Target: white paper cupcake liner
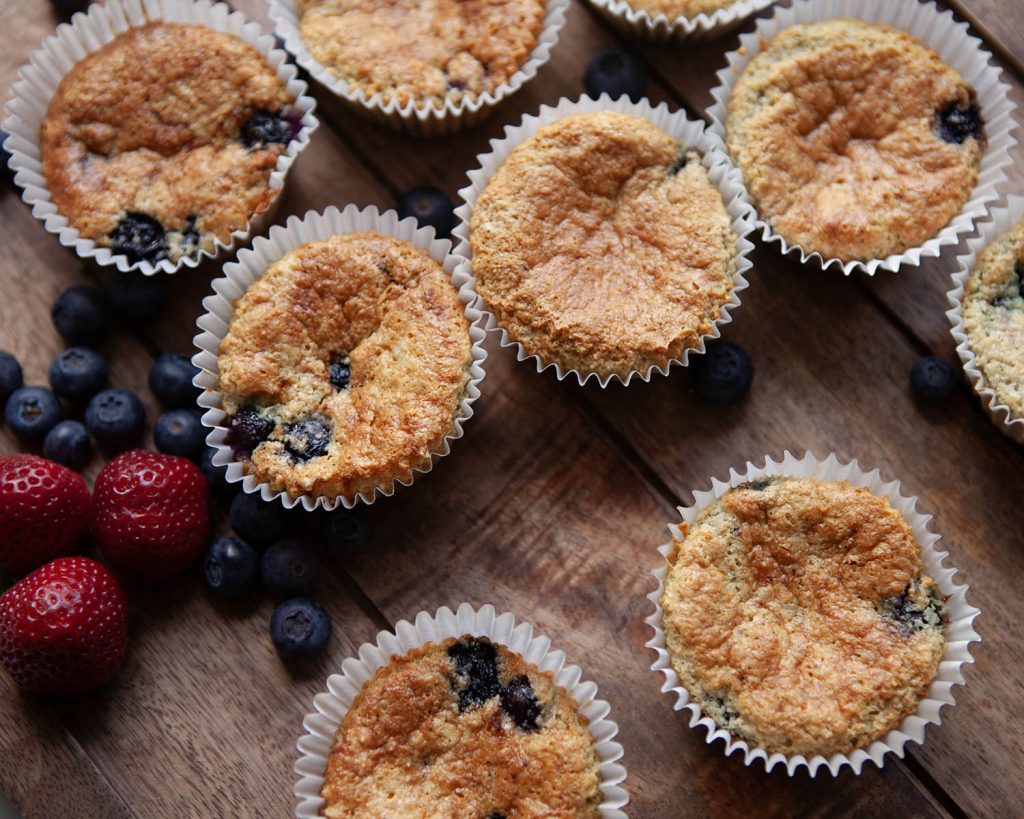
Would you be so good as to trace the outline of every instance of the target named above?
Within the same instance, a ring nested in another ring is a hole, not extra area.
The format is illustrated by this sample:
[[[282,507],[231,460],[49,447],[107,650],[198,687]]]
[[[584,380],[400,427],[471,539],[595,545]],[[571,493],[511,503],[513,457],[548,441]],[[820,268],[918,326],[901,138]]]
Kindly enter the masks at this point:
[[[624,379],[616,374],[602,376],[597,373],[563,369],[558,363],[545,361],[513,340],[478,295],[478,306],[484,312],[487,330],[500,332],[500,346],[515,348],[518,361],[532,359],[539,373],[552,366],[559,381],[573,375],[581,386],[592,378],[605,388],[613,379],[627,385],[635,378],[647,382],[655,372],[665,375],[674,365],[687,366],[690,354],[704,354],[707,340],[720,337],[722,326],[731,322],[731,312],[740,306],[739,293],[748,286],[744,273],[753,266],[747,256],[754,246],[747,237],[754,230],[754,212],[747,199],[741,175],[729,162],[722,141],[706,131],[703,123],[689,120],[683,111],[670,111],[664,103],[654,108],[646,98],[635,104],[625,96],[613,101],[606,93],[596,100],[585,96],[577,100],[562,99],[554,106],[542,106],[538,114],[524,116],[519,125],[506,126],[504,138],[491,140],[491,152],[477,156],[478,168],[469,172],[469,185],[458,192],[464,202],[455,210],[460,222],[452,234],[458,241],[455,252],[472,260],[472,249],[469,236],[471,216],[477,200],[494,174],[514,148],[535,134],[540,128],[572,114],[601,111],[609,111],[642,117],[663,130],[685,146],[699,151],[711,181],[718,187],[728,212],[736,239],[732,294],[729,302],[724,305],[710,332],[701,337],[697,346],[683,351],[681,357],[670,360],[664,367],[652,366],[644,371],[632,371]]]
[[[973,87],[983,116],[988,143],[980,165],[978,179],[971,196],[950,223],[922,245],[882,259],[845,262],[837,258],[825,258],[817,251],[809,251],[777,234],[765,219],[758,218],[765,242],[778,242],[784,254],[796,254],[802,262],[826,269],[835,265],[847,275],[859,270],[873,276],[878,269],[895,272],[902,266],[919,266],[922,258],[939,256],[943,247],[958,244],[962,235],[973,232],[976,220],[987,215],[990,204],[997,200],[1000,188],[1006,180],[1005,170],[1011,163],[1010,150],[1016,143],[1013,133],[1016,125],[1013,115],[1016,106],[1009,98],[1010,86],[1000,81],[1001,69],[990,63],[991,56],[978,38],[970,36],[967,23],[956,22],[951,11],[939,12],[934,3],[915,0],[796,0],[789,8],[778,8],[773,16],[758,21],[754,31],[741,36],[739,48],[727,55],[728,65],[718,72],[719,85],[711,92],[715,101],[707,111],[711,122],[710,129],[725,142],[729,101],[734,87],[748,64],[762,49],[762,45],[790,26],[838,18],[851,18],[888,25],[907,32],[935,51]]]
[[[483,347],[485,335],[479,311],[473,306],[475,295],[466,260],[450,252],[451,241],[435,238],[433,227],[420,228],[413,217],[402,219],[392,210],[381,213],[373,206],[361,210],[352,204],[340,211],[333,206],[320,213],[310,210],[302,217],[290,216],[285,225],[272,227],[267,237],[256,237],[252,248],[240,250],[237,260],[223,265],[224,276],[212,282],[214,294],[202,300],[206,313],[196,321],[201,332],[193,339],[198,351],[191,360],[201,371],[193,381],[203,391],[198,400],[199,406],[207,410],[202,417],[203,425],[212,428],[205,442],[215,450],[212,461],[215,466],[227,466],[226,480],[233,483],[241,481],[244,492],[259,493],[266,502],[279,498],[287,509],[299,503],[309,512],[320,506],[329,511],[338,507],[351,508],[360,502],[370,504],[379,496],[392,496],[397,484],[409,486],[418,474],[431,471],[439,459],[450,453],[450,442],[462,436],[464,423],[474,414],[472,406],[480,394],[480,383],[484,377],[483,363],[487,354]],[[260,278],[270,265],[298,246],[333,236],[369,230],[410,242],[441,264],[466,307],[465,314],[470,323],[472,361],[469,378],[455,418],[454,431],[445,438],[440,449],[431,453],[431,464],[425,469],[415,468],[409,480],[399,480],[353,496],[322,497],[275,491],[267,484],[244,472],[242,462],[236,459],[226,440],[228,429],[219,391],[218,358],[220,343],[227,334],[237,301],[254,281]]]
[[[295,101],[291,107],[302,113],[302,129],[280,157],[267,182],[275,200],[296,157],[306,146],[319,123],[313,115],[315,101],[305,94],[307,87],[283,50],[274,48],[274,39],[238,12],[231,13],[227,5],[206,0],[108,0],[105,4],[93,3],[87,13],[75,13],[70,24],[61,24],[19,71],[19,81],[12,87],[12,96],[5,106],[6,119],[3,126],[9,135],[4,145],[11,154],[10,167],[16,172],[15,181],[23,190],[22,198],[49,232],[57,235],[61,244],[73,248],[80,258],[92,258],[100,265],[114,265],[121,271],[138,270],[149,276],[157,272],[173,273],[182,266],[196,267],[202,259],[215,256],[247,241],[253,232],[265,226],[267,211],[254,215],[245,229],[235,230],[227,242],[217,239],[214,251],[202,250],[196,255],[182,257],[177,263],[166,259],[155,263],[145,260],[132,263],[128,257],[81,236],[54,204],[42,173],[38,129],[61,79],[76,63],[127,30],[157,20],[197,24],[240,37],[267,58],[285,84],[288,93]]]
[[[288,51],[294,55],[299,65],[320,83],[353,109],[373,120],[404,132],[421,136],[432,136],[450,133],[481,121],[498,102],[511,95],[535,76],[540,68],[549,60],[551,51],[557,43],[569,5],[569,0],[546,0],[545,14],[536,45],[525,63],[504,83],[493,90],[471,98],[465,97],[458,102],[447,99],[442,103],[410,100],[402,106],[397,99],[386,99],[379,93],[367,94],[363,89],[351,87],[348,82],[330,71],[309,52],[301,36],[298,0],[269,0],[268,12],[275,25],[275,33],[283,40]]]
[[[588,0],[592,5],[621,30],[633,35],[656,41],[700,41],[722,36],[732,31],[753,14],[770,6],[775,0],[739,0],[709,13],[702,13],[689,17],[684,16],[670,18],[662,12],[652,16],[649,11],[632,7],[627,0]]]
[[[1006,207],[995,209],[992,214],[992,220],[981,225],[978,235],[969,240],[966,247],[967,253],[958,257],[956,271],[953,275],[953,288],[946,294],[951,308],[946,314],[951,324],[951,333],[957,344],[957,352],[962,362],[964,371],[988,415],[1002,432],[1018,443],[1024,443],[1024,416],[1014,417],[1008,405],[999,402],[995,391],[989,386],[977,364],[975,355],[971,349],[963,320],[963,308],[962,301],[966,283],[974,269],[979,255],[989,243],[997,239],[1024,219],[1024,196],[1010,196]]]
[[[628,795],[622,786],[627,772],[619,762],[623,754],[622,746],[614,740],[619,728],[609,717],[610,705],[596,698],[598,688],[593,682],[583,681],[580,667],[567,664],[564,652],[552,649],[548,637],[536,636],[528,623],[517,624],[512,613],[498,614],[490,603],[477,610],[464,602],[455,613],[443,606],[433,615],[421,611],[413,622],[400,621],[393,631],[380,631],[375,644],[363,643],[356,656],[342,662],[342,674],[332,674],[327,680],[327,691],[314,697],[314,710],[302,720],[305,732],[296,745],[301,755],[293,768],[298,778],[293,792],[299,801],[295,816],[305,819],[318,817],[325,801],[320,796],[332,741],[341,721],[365,683],[396,656],[402,656],[429,643],[468,635],[487,638],[508,648],[542,671],[551,672],[556,683],[571,695],[588,721],[600,764],[601,816],[610,819],[624,818]]]
[[[710,491],[694,491],[694,504],[678,509],[688,527],[705,507],[739,484],[765,476],[807,477],[822,480],[843,480],[887,499],[903,516],[921,547],[924,565],[946,599],[948,621],[945,631],[945,648],[936,676],[914,714],[906,718],[900,726],[866,748],[827,757],[769,753],[734,737],[701,712],[699,706],[691,702],[687,691],[671,665],[662,624],[661,598],[668,570],[667,559],[672,543],[668,543],[659,548],[663,563],[653,573],[658,586],[648,597],[656,611],[645,620],[654,629],[654,636],[645,644],[658,654],[651,669],[666,676],[661,691],[675,695],[674,710],[686,709],[690,714],[689,726],[706,728],[708,745],[722,739],[726,756],[742,751],[746,767],[762,759],[768,772],[782,764],[791,777],[801,768],[807,768],[812,777],[823,767],[835,776],[847,764],[859,775],[865,763],[871,761],[881,768],[885,755],[891,752],[902,758],[907,742],[923,743],[927,725],[941,723],[941,708],[955,703],[953,685],[966,685],[961,666],[972,662],[969,645],[982,639],[972,626],[980,611],[965,600],[968,587],[954,582],[955,569],[944,566],[948,553],[938,550],[939,536],[928,529],[931,517],[917,512],[916,497],[903,495],[898,481],[883,481],[878,469],[863,472],[856,460],[843,464],[834,453],[821,461],[809,452],[799,458],[787,451],[780,462],[768,457],[761,468],[750,461],[741,473],[732,468],[726,481],[712,478]],[[679,525],[669,525],[673,537],[685,537]]]

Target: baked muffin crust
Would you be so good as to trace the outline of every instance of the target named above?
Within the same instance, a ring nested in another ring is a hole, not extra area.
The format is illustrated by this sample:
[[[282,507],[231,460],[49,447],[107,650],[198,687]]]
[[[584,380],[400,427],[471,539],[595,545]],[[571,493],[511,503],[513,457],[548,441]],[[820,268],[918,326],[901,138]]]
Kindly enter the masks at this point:
[[[608,112],[574,114],[546,126],[514,149],[490,180],[473,209],[470,237],[478,290],[502,327],[529,352],[569,369],[625,378],[630,372],[665,365],[709,332],[732,293],[736,242],[724,202],[695,150],[682,151],[676,140],[641,117]]]
[[[935,53],[905,32],[848,18],[790,27],[762,47],[736,83],[728,106],[727,141],[761,217],[789,242],[843,261],[883,258],[923,244],[946,226],[972,194],[985,146],[984,130],[973,89]]]
[[[975,355],[976,363],[987,384],[996,394],[996,402],[1008,405],[1012,418],[1024,417],[1024,222],[1020,222],[982,251],[975,267],[965,284],[963,300],[963,319],[969,347]]]
[[[911,528],[886,500],[845,482],[790,478],[764,478],[735,487],[703,510],[683,538],[674,539],[661,606],[670,662],[693,700],[719,727],[769,752],[831,755],[864,747],[896,727],[915,710],[937,672],[944,645],[945,602],[933,580],[925,572]]]
[[[291,100],[280,77],[262,55],[238,37],[193,24],[154,22],[122,33],[104,47],[79,61],[60,82],[39,128],[43,174],[56,207],[84,237],[128,255],[133,261],[171,259],[215,248],[215,239],[228,240],[232,231],[245,228],[251,216],[267,208],[273,196],[267,184],[278,158],[299,129],[299,117],[288,110]]]
[[[738,0],[627,0],[632,8],[646,11],[653,17],[663,13],[670,21],[682,17],[692,18],[702,13],[709,15],[720,9],[733,5]]]
[[[430,644],[394,659],[366,683],[342,721],[330,751],[322,794],[326,801],[323,816],[391,819],[486,818],[527,819],[531,817],[597,817],[600,801],[598,759],[586,721],[570,694],[555,684],[551,672],[542,672],[503,646],[468,636]]]
[[[506,83],[530,57],[539,36],[545,11],[544,0],[433,0],[427,4],[417,0],[299,0],[300,35],[313,57],[331,72],[368,97],[379,93],[385,102],[396,99],[399,105],[427,103],[440,107],[447,99],[457,104],[463,97],[473,99]]]
[[[425,468],[453,430],[472,362],[468,320],[457,292],[442,266],[411,244],[371,231],[333,237],[299,246],[277,261],[240,298],[218,355],[220,393],[229,421],[229,440],[248,473],[275,489],[298,495],[355,497],[357,493],[390,486],[395,479],[410,480],[413,468]]]

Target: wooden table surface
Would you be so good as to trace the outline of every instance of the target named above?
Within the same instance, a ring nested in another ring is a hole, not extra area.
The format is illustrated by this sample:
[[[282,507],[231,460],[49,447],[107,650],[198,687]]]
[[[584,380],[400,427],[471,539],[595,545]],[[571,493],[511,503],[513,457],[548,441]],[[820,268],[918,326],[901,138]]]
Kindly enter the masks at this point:
[[[724,336],[749,350],[757,367],[752,393],[738,406],[715,410],[695,399],[686,370],[630,387],[586,388],[537,373],[491,340],[482,395],[464,438],[433,473],[370,508],[373,543],[326,570],[315,595],[333,617],[334,637],[320,659],[289,667],[278,658],[268,637],[269,598],[229,604],[211,597],[197,576],[131,598],[130,649],[117,686],[106,695],[50,703],[23,697],[0,673],[0,787],[25,816],[286,816],[294,809],[292,765],[303,716],[329,673],[381,628],[442,605],[491,603],[535,624],[597,683],[622,731],[631,817],[768,815],[1020,816],[1023,696],[1020,684],[1024,630],[1024,540],[1020,496],[1024,449],[1000,435],[965,386],[944,406],[924,410],[911,399],[907,374],[918,357],[932,352],[957,360],[944,311],[954,251],[898,274],[848,278],[803,267],[761,245],[743,302]],[[787,449],[840,454],[899,478],[929,514],[981,614],[977,625],[983,637],[953,707],[905,757],[836,778],[748,769],[692,730],[662,694],[647,651],[650,573],[677,506],[733,466]],[[349,202],[390,207],[403,188],[433,183],[454,196],[490,138],[542,104],[581,95],[583,69],[594,54],[625,40],[580,0],[574,0],[560,42],[537,77],[478,127],[454,136],[425,141],[402,137],[365,122],[315,87],[322,124],[289,180],[279,217]],[[0,347],[13,351],[24,364],[27,383],[44,383],[49,360],[63,347],[49,319],[50,302],[65,286],[110,274],[81,267],[11,191],[0,194],[3,296],[0,300]],[[113,384],[137,390],[154,420],[158,411],[145,384],[149,364],[160,351],[191,352],[194,322],[217,268],[210,265],[175,275],[167,308],[144,332],[115,328],[100,350],[111,359]],[[649,96],[700,117],[735,35],[699,45],[635,45],[650,69]],[[949,5],[987,41],[1019,106],[1024,99],[1024,22],[1018,0],[957,0]],[[17,70],[57,22],[45,0],[4,0],[0,87],[9,88]],[[266,26],[264,0],[241,0],[233,4]],[[1024,151],[1017,148],[1011,189],[1024,193]],[[16,452],[19,443],[3,428],[0,451]]]

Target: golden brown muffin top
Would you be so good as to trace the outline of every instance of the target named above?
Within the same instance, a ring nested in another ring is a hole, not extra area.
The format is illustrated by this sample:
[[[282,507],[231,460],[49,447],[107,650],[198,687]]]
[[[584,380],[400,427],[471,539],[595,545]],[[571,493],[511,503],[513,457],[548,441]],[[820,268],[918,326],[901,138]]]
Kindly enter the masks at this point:
[[[652,17],[662,13],[670,20],[682,17],[692,18],[702,13],[709,15],[719,9],[733,5],[739,0],[628,0],[630,7],[648,12]]]
[[[371,231],[343,235],[302,245],[275,262],[240,298],[218,355],[219,383],[224,409],[229,417],[229,440],[248,472],[275,489],[298,495],[355,497],[356,493],[389,487],[395,479],[409,480],[414,468],[425,468],[453,430],[471,364],[471,343],[465,309],[448,274],[427,253],[406,242]]]
[[[329,757],[322,794],[326,801],[322,815],[336,819],[353,816],[362,819],[466,819],[554,817],[570,819],[599,816],[599,762],[592,737],[575,701],[554,679],[503,646],[469,635],[426,645],[392,661],[365,684],[338,728]]]
[[[846,482],[791,478],[763,478],[736,487],[703,509],[683,537],[674,539],[661,603],[670,662],[695,703],[721,727],[769,752],[831,755],[864,747],[897,727],[915,709],[935,676],[944,646],[944,599],[922,564],[920,547],[903,517],[884,499]]]
[[[134,254],[154,261],[195,251],[197,245],[212,251],[216,237],[226,241],[233,230],[245,228],[251,215],[264,209],[273,197],[267,186],[270,174],[298,127],[298,120],[284,121],[286,106],[291,102],[282,80],[259,52],[239,38],[200,25],[154,22],[127,31],[77,63],[60,82],[39,128],[43,172],[56,207],[84,236],[133,256],[132,249],[117,248],[111,236],[129,213],[155,220],[166,248]],[[251,124],[255,115],[267,116],[283,143],[254,138]]]
[[[630,372],[663,365],[699,343],[731,298],[736,244],[725,203],[694,150],[681,151],[679,142],[641,117],[608,112],[575,114],[543,127],[515,148],[490,180],[473,209],[470,238],[478,290],[504,329],[530,353],[579,372],[626,377]]]
[[[912,36],[882,25],[842,19],[789,27],[761,47],[734,87],[728,108],[727,141],[761,217],[789,242],[843,261],[883,258],[921,245],[945,227],[971,196],[986,142],[974,92],[958,73]]]
[[[464,97],[473,99],[506,83],[528,59],[536,45],[546,9],[542,0],[329,0],[300,0],[300,34],[312,56],[332,73],[369,96],[379,94],[387,101],[443,104],[446,99],[457,103]]]

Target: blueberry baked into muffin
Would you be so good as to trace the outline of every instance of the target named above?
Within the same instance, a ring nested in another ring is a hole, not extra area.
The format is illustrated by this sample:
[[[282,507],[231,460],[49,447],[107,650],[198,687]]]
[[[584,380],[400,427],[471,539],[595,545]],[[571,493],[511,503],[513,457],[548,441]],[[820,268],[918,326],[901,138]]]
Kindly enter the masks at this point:
[[[965,283],[963,301],[963,321],[969,347],[988,387],[995,393],[995,403],[1008,405],[1011,418],[1024,417],[1024,222],[1021,222],[989,245],[979,255],[974,269]]]
[[[321,814],[332,819],[355,816],[364,819],[431,819],[438,817],[465,817],[475,819],[528,819],[532,817],[586,818],[599,816],[599,760],[586,721],[572,697],[555,683],[550,672],[542,672],[505,647],[483,638],[463,637],[426,645],[392,661],[366,683],[340,724],[329,755],[322,793],[326,802]]]
[[[920,548],[904,518],[886,500],[846,482],[779,477],[758,479],[735,487],[705,508],[672,547],[661,602],[670,663],[695,704],[722,729],[770,753],[821,755],[850,752],[884,736],[915,711],[935,676],[944,650],[945,600],[933,580],[925,573]]]
[[[379,93],[385,102],[431,104],[440,107],[447,101],[455,103],[492,92],[507,82],[529,58],[537,43],[545,12],[544,0],[436,0],[427,4],[418,0],[299,0],[300,34],[310,54],[330,72],[369,97]]]
[[[671,136],[641,117],[609,112],[573,114],[543,127],[512,151],[479,196],[471,217],[470,239],[478,291],[503,328],[530,353],[568,369],[625,379],[631,372],[663,367],[710,332],[732,295],[736,240],[724,202],[695,149],[684,148]]]
[[[448,434],[452,435],[472,363],[469,324],[462,301],[443,266],[412,244],[370,231],[337,236],[299,246],[274,263],[239,299],[218,355],[219,389],[228,424],[227,440],[246,471],[275,490],[298,495],[351,498],[411,478],[413,468],[426,468]]]
[[[766,43],[745,69],[732,91],[727,118],[727,143],[742,172],[758,213],[782,237],[824,257],[846,261],[880,259],[921,245],[944,228],[968,200],[976,182],[986,143],[984,126],[974,90],[933,51],[905,32],[849,18],[789,27]]]
[[[39,128],[43,175],[57,209],[83,237],[137,262],[170,260],[214,250],[216,240],[228,241],[233,230],[244,229],[252,216],[266,209],[273,197],[268,180],[281,154],[300,129],[301,118],[276,71],[262,55],[238,37],[195,24],[156,22],[128,30],[77,63],[60,82]]]

